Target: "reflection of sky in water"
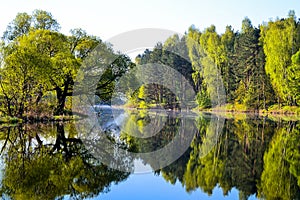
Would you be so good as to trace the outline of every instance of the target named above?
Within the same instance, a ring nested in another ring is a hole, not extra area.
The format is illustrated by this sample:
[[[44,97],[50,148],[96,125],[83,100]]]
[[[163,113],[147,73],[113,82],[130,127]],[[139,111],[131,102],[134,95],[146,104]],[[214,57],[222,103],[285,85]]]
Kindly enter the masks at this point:
[[[151,173],[153,171],[151,166],[148,164],[144,164],[144,161],[140,159],[134,159],[134,163],[135,173],[138,174],[139,174],[140,171],[141,173],[142,174],[147,173]]]
[[[210,196],[203,192],[199,189],[188,194],[178,181],[174,186],[164,180],[162,176],[158,176],[151,173],[145,174],[132,174],[126,181],[122,182],[117,185],[112,185],[109,193],[101,194],[97,197],[92,199],[97,200],[117,200],[121,199],[140,200],[148,200],[161,199],[166,200],[170,199],[187,200],[199,200],[214,199],[219,200],[217,199],[239,200],[239,195],[237,189],[232,189],[228,196],[224,197],[223,192],[221,188],[217,187],[213,190],[213,194]],[[253,195],[248,199],[250,200],[257,199]]]

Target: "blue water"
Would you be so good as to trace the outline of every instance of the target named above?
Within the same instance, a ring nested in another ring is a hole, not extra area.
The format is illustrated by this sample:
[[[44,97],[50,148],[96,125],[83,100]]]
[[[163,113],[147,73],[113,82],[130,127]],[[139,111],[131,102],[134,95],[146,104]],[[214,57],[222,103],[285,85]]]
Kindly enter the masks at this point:
[[[227,196],[223,196],[223,192],[221,188],[217,187],[213,190],[213,194],[210,196],[199,189],[193,192],[187,193],[184,187],[178,182],[174,185],[167,182],[159,175],[155,175],[152,173],[145,174],[133,174],[126,180],[116,185],[112,185],[108,193],[101,194],[92,200],[117,200],[121,199],[140,200],[153,200],[162,199],[166,200],[169,199],[192,200],[200,200],[223,199],[228,199],[232,200],[239,199],[238,191],[236,189],[232,189]],[[252,196],[248,199],[256,199],[255,196]]]

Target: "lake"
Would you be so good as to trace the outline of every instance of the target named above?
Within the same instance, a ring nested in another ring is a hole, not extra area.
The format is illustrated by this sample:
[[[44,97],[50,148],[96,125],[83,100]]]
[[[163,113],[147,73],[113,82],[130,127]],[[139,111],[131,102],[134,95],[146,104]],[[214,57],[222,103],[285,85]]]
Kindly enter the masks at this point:
[[[293,116],[275,117],[263,117],[242,114],[236,115],[165,111],[157,110],[129,110],[95,107],[90,117],[76,122],[25,124],[0,127],[1,169],[1,194],[3,199],[300,199],[300,122]]]

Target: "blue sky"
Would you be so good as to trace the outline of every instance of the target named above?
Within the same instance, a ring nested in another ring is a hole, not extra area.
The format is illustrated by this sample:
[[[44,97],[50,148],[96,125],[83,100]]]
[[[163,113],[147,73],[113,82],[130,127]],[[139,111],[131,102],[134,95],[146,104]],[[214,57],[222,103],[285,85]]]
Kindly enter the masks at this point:
[[[216,27],[218,32],[223,33],[227,25],[231,25],[236,30],[240,30],[242,20],[247,16],[250,18],[254,26],[277,17],[287,17],[289,10],[294,10],[300,18],[300,4],[299,0],[203,0],[124,0],[87,0],[83,1],[69,0],[8,0],[1,2],[0,21],[0,36],[4,32],[9,22],[13,20],[18,12],[26,12],[30,14],[34,9],[41,9],[51,12],[54,18],[58,20],[62,28],[61,32],[68,34],[71,29],[76,28],[81,28],[87,31],[87,33],[98,36],[103,40],[106,41],[115,36],[128,31],[144,28],[152,28],[167,29],[182,34],[193,24],[202,31],[213,23]],[[146,47],[134,51],[128,55],[133,59],[138,54],[143,52]],[[156,41],[150,48],[155,46]],[[117,44],[111,43],[115,46]]]
[[[18,12],[26,12],[30,13],[35,9],[42,9],[51,12],[61,25],[63,33],[68,33],[71,28],[84,28],[88,33],[99,36],[104,40],[126,31],[142,28],[162,28],[172,30],[180,33],[184,33],[192,23],[201,30],[213,24],[216,25],[218,32],[222,33],[228,24],[232,25],[235,30],[240,29],[242,19],[247,15],[252,21],[253,25],[257,25],[272,18],[287,16],[288,11],[292,9],[296,11],[296,15],[300,16],[300,2],[296,0],[235,0],[159,0],[144,1],[142,0],[111,0],[107,1],[95,0],[76,1],[74,0],[41,0],[43,1],[31,0],[22,1],[20,0],[10,0],[1,2],[0,21],[0,35],[4,31],[8,23],[15,17]]]

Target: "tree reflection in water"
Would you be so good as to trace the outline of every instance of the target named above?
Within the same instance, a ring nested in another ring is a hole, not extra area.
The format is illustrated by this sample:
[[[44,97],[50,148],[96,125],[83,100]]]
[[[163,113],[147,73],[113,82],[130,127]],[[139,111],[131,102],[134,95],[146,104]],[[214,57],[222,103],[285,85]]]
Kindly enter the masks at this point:
[[[194,136],[189,147],[180,158],[170,165],[154,172],[155,175],[159,174],[172,185],[179,181],[188,193],[199,189],[211,196],[215,187],[221,187],[225,196],[234,188],[238,190],[240,199],[248,199],[252,194],[261,199],[300,199],[300,122],[296,120],[280,118],[271,120],[266,117],[227,117],[223,128],[220,133],[216,135],[217,130],[215,126],[210,126],[212,118],[205,115],[201,115],[191,118],[179,118],[175,115],[167,115],[163,127],[160,132],[149,138],[137,138],[128,134],[132,128],[132,121],[138,121],[138,128],[142,130],[150,122],[146,112],[129,113],[130,120],[124,124],[120,136],[127,144],[131,152],[150,152],[162,148],[178,134],[179,127],[183,124],[187,127],[186,131]],[[81,199],[87,197],[93,197],[109,190],[111,183],[117,183],[126,179],[130,174],[110,169],[93,157],[78,136],[73,123],[65,124],[39,125],[30,125],[2,128],[0,134],[2,141],[2,157],[4,165],[1,188],[1,193],[9,196],[13,199],[53,199],[67,195]],[[157,163],[150,157],[141,157],[143,162],[151,166]],[[159,123],[162,118],[158,117],[153,123]],[[184,133],[180,141],[186,141]],[[212,149],[208,148],[215,143]]]
[[[238,190],[240,199],[248,199],[249,196],[254,195],[262,199],[300,199],[300,148],[299,144],[300,138],[300,122],[281,119],[279,121],[256,117],[230,118],[226,119],[224,128],[217,141],[217,143],[206,156],[202,156],[207,146],[203,144],[214,138],[209,135],[215,135],[215,130],[209,126],[211,119],[205,116],[199,116],[194,122],[194,126],[189,124],[190,130],[193,131],[193,127],[197,126],[197,131],[189,148],[182,157],[172,164],[155,172],[161,174],[164,179],[174,185],[178,180],[186,190],[188,192],[200,189],[209,195],[211,195],[215,187],[221,187],[225,196],[234,188]],[[135,139],[135,145],[143,149],[154,148],[148,143],[143,143]],[[170,123],[172,129],[176,129],[176,124]],[[168,137],[168,133],[162,136]]]
[[[95,159],[87,151],[79,138],[76,138],[76,132],[73,124],[59,124],[48,125],[38,124],[4,128],[1,131],[2,138],[5,138],[3,143],[2,154],[4,161],[4,168],[1,187],[1,193],[9,196],[13,199],[53,199],[67,195],[72,197],[81,199],[87,197],[97,196],[99,193],[108,191],[112,182],[117,183],[126,179],[130,174],[110,169]]]

